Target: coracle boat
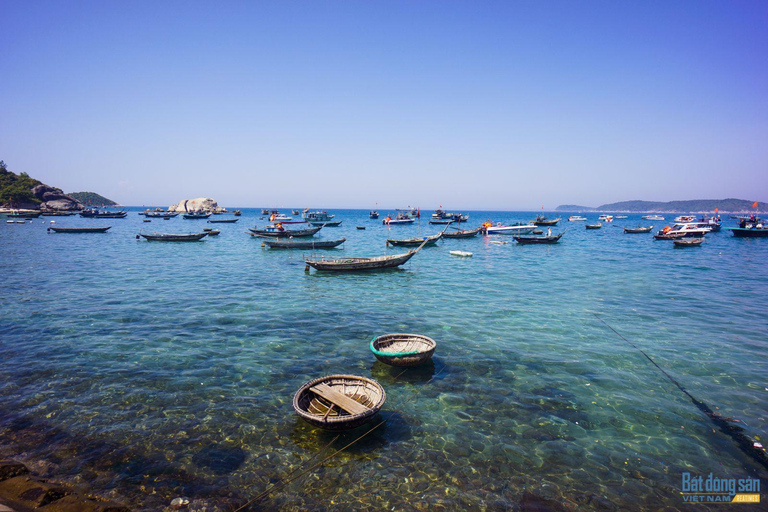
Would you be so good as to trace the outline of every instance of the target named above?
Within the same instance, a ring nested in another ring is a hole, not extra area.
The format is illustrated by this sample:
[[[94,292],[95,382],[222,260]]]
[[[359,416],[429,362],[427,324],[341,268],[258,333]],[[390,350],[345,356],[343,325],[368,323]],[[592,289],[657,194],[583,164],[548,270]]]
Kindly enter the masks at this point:
[[[653,226],[647,226],[649,227],[645,227],[629,228],[625,227],[623,228],[624,232],[625,233],[629,234],[650,233],[653,228]]]
[[[558,242],[565,232],[564,232],[554,236],[514,236],[515,241],[521,244],[552,244]]]
[[[395,334],[387,334],[373,338],[370,343],[370,349],[379,361],[392,366],[403,366],[407,367],[420,365],[426,363],[432,356],[436,348],[436,342],[430,338],[426,336],[415,334],[397,333]]]
[[[211,223],[235,223],[239,221],[241,219],[225,219],[209,220],[206,222]]]
[[[360,376],[348,375],[331,375],[306,382],[295,394],[293,400],[293,408],[301,418],[313,426],[328,430],[338,431],[356,428],[370,421],[381,408],[386,400],[386,394],[382,386],[375,380]]]
[[[595,224],[585,224],[585,228],[589,230],[599,229],[602,228],[602,223],[599,222]]]
[[[674,247],[691,247],[700,246],[703,242],[705,238],[684,238],[680,239],[673,240]]]
[[[474,237],[482,230],[482,226],[472,230],[460,230],[449,232],[446,231],[443,235],[444,238],[469,238]]]
[[[185,242],[198,241],[207,236],[208,232],[201,232],[203,233],[185,234],[180,234],[146,233],[140,233],[136,238],[142,237],[149,241],[158,241],[181,242]]]
[[[51,227],[47,228],[48,232],[52,231],[56,233],[104,233],[112,227],[108,226],[106,227],[82,227],[78,228],[66,227]]]
[[[248,228],[252,236],[265,237],[276,237],[280,238],[297,237],[310,237],[317,233],[323,226],[319,226],[305,229],[295,230],[288,230],[279,225],[272,226],[268,226],[264,229],[252,228]]]
[[[365,258],[345,258],[329,260],[305,260],[307,271],[310,266],[318,270],[329,271],[352,271],[375,270],[393,268],[404,264],[417,253],[426,245],[426,241],[422,241],[424,242],[416,249],[403,254]]]
[[[314,249],[333,248],[338,246],[345,242],[345,237],[337,240],[316,240],[306,241],[278,239],[264,239],[262,243],[272,248],[295,249]]]

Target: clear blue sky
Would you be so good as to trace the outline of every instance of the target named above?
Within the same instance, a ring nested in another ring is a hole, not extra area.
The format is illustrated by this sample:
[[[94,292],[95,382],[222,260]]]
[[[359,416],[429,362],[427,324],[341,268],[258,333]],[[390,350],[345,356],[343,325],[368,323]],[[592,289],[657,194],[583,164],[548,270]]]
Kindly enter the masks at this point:
[[[209,196],[228,206],[398,207],[408,205],[462,209],[550,209],[564,203],[591,205],[630,199],[661,200],[733,197],[768,201],[768,3],[764,1],[415,1],[210,1],[54,1],[0,0],[0,156],[14,172],[24,172],[66,191],[92,190],[127,205],[169,204],[184,198]]]

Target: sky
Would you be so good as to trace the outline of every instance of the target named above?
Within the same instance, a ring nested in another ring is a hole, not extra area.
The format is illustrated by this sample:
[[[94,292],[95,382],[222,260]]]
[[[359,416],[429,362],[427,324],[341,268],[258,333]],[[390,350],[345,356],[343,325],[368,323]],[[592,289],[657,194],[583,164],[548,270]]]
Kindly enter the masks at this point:
[[[768,201],[768,1],[750,1],[425,1],[57,1],[0,0],[0,157],[13,172],[24,172],[66,192],[94,191],[125,205],[169,205],[185,198],[212,197],[224,206],[257,207],[387,208],[404,207],[491,210],[553,209],[562,203],[592,206],[623,200],[741,199]]]

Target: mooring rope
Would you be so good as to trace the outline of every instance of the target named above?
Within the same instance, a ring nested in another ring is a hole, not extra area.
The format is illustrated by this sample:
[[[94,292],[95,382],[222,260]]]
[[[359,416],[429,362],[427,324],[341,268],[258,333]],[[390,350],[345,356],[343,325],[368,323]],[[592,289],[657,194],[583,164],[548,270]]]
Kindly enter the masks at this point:
[[[322,465],[326,462],[361,440],[389,421],[392,417],[396,415],[398,411],[394,411],[386,418],[381,421],[364,433],[344,446],[340,448],[310,467],[297,474],[295,474],[313,460],[318,454],[323,452],[334,442],[338,439],[339,435],[310,458],[282,479],[243,505],[233,511],[239,512],[252,505],[264,499],[274,492],[282,489],[288,485]],[[428,380],[425,385],[433,381],[448,365],[443,365],[443,367]],[[416,395],[415,391],[411,397],[401,404],[400,407],[407,405]],[[393,379],[393,382],[407,371],[410,368],[406,368]]]
[[[690,399],[695,406],[700,410],[714,423],[718,426],[719,430],[733,439],[741,450],[747,455],[763,466],[768,470],[768,455],[763,447],[753,439],[743,433],[744,429],[731,423],[735,420],[723,416],[715,412],[703,402],[697,399],[690,393],[675,379],[655,362],[648,354],[630,341],[621,334],[596,313],[591,313],[619,337],[632,347],[639,351],[646,358],[671,382]]]

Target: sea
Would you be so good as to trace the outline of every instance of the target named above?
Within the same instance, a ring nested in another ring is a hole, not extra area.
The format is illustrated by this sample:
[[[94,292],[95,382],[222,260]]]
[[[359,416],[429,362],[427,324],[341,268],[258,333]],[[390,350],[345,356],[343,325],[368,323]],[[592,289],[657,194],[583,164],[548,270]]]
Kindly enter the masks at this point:
[[[245,209],[235,225],[177,218],[146,223],[133,207],[125,219],[41,218],[22,224],[0,222],[0,458],[19,460],[38,474],[140,510],[165,510],[177,496],[190,499],[189,510],[664,510],[722,510],[723,504],[691,504],[681,492],[683,474],[741,479],[756,478],[768,485],[767,470],[739,440],[768,445],[768,318],[766,311],[768,240],[735,238],[726,228],[737,221],[725,218],[722,232],[708,234],[701,247],[677,248],[648,234],[625,234],[621,228],[655,224],[654,232],[673,221],[645,221],[636,213],[595,230],[567,220],[568,212],[543,212],[562,219],[552,232],[566,232],[557,245],[519,245],[506,235],[444,240],[423,249],[401,268],[377,272],[333,273],[306,269],[304,259],[399,254],[408,249],[387,246],[386,239],[432,235],[445,227],[427,224],[428,214],[412,225],[386,227],[365,210],[331,210],[342,226],[322,228],[316,239],[347,238],[340,248],[320,251],[269,249],[246,229],[267,224],[259,209]],[[307,381],[330,374],[354,374],[376,379],[386,391],[386,404],[370,424],[343,434],[323,432],[302,421],[292,409],[293,394]],[[373,337],[388,333],[417,333],[433,338],[438,346],[430,364],[404,371],[377,362],[368,345]],[[212,226],[222,233],[195,243],[149,242],[136,236],[141,232],[191,233]],[[467,226],[530,221],[538,212],[471,212]],[[113,226],[106,234],[53,234],[49,226]],[[452,257],[451,250],[470,251],[473,257]]]

